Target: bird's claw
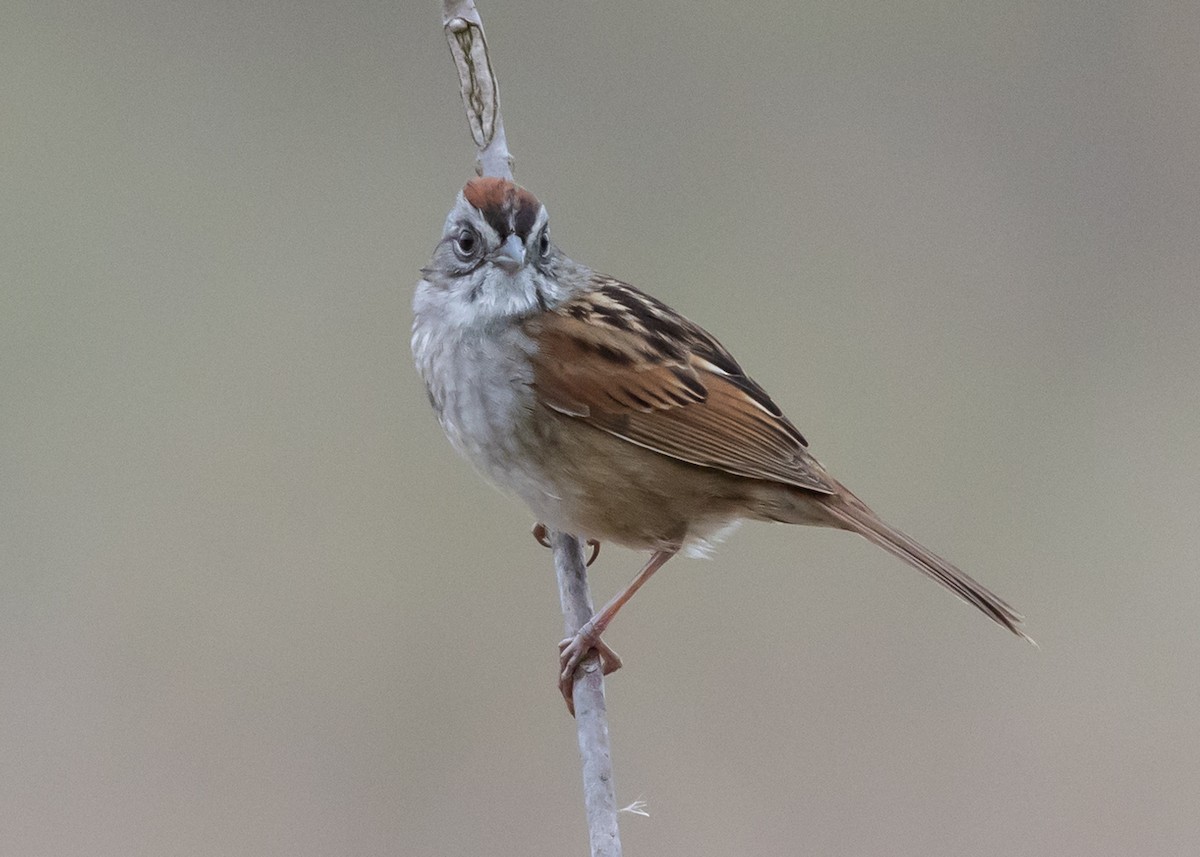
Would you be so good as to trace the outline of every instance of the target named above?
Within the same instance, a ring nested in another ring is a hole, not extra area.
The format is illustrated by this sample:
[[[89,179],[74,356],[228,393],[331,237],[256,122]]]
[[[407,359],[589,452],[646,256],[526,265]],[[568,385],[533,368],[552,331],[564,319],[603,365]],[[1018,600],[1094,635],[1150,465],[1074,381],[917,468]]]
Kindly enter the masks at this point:
[[[537,522],[532,529],[532,534],[536,541],[544,547],[548,548],[552,547],[549,537],[549,532],[547,527],[543,523]],[[586,563],[586,567],[590,567],[599,556],[600,548],[600,542],[595,539],[587,539],[586,544],[591,548],[592,552]]]
[[[559,642],[560,663],[559,688],[566,702],[569,712],[574,716],[573,692],[575,673],[580,664],[592,651],[596,651],[603,676],[607,675],[622,667],[621,657],[601,638],[601,632],[596,630],[590,620],[574,635]]]

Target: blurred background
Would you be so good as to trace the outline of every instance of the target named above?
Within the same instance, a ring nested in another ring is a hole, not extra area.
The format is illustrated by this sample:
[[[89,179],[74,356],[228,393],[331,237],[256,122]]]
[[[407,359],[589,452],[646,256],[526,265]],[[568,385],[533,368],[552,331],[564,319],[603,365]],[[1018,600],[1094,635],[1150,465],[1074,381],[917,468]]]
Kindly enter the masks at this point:
[[[757,524],[744,526],[711,561],[676,560],[639,595],[607,635],[627,664],[608,684],[619,801],[647,800],[651,817],[623,816],[626,854],[1193,855],[1200,852],[1200,574],[1200,240],[1200,9],[1193,3],[663,3],[542,0],[482,5],[519,178],[549,206],[557,240],[570,255],[649,290],[718,334],[806,433],[818,458],[891,521],[957,562],[1023,611],[1041,650],[1026,646],[886,554],[845,534]],[[410,361],[410,291],[475,160],[435,2],[114,2],[10,4],[0,41],[0,855],[554,855],[587,853],[575,732],[553,685],[561,618],[549,554],[530,538],[531,514],[483,484],[442,438]],[[591,573],[601,600],[629,580],[644,557],[610,546]]]

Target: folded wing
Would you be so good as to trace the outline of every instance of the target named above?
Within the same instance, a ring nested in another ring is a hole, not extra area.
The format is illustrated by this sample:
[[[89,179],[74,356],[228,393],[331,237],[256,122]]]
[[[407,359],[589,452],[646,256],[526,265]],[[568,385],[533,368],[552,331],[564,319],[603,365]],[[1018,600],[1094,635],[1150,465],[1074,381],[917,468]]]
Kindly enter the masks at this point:
[[[539,343],[534,362],[534,390],[543,405],[621,438],[676,459],[746,477],[781,482],[828,495],[835,492],[834,484],[807,452],[805,439],[758,384],[751,380],[715,338],[662,303],[619,281],[596,277],[595,288],[527,321],[525,330]]]

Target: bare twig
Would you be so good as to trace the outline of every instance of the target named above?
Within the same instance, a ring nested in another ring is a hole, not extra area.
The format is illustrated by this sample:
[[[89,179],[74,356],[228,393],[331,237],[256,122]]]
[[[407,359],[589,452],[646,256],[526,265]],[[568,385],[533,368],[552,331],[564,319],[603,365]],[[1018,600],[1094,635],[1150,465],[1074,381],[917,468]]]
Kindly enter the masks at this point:
[[[461,93],[470,129],[478,151],[476,170],[479,175],[513,179],[512,157],[508,150],[501,116],[498,85],[492,69],[482,22],[473,0],[443,0],[443,26],[460,79]]]
[[[620,857],[621,851],[602,671],[597,654],[593,652],[577,667],[573,689],[573,695],[578,739],[583,765],[584,797],[593,857]],[[552,542],[566,635],[571,637],[590,619],[594,611],[589,589],[582,545],[576,537],[555,532]]]
[[[443,0],[443,26],[460,79],[462,98],[470,129],[478,151],[476,170],[480,175],[512,179],[512,158],[507,146],[500,109],[498,86],[489,57],[485,35],[474,0]],[[591,653],[577,668],[573,689],[578,740],[583,766],[584,794],[592,857],[620,857],[621,852],[602,672],[597,655]],[[566,635],[571,636],[592,617],[593,609],[580,539],[568,534],[554,533],[552,543]]]

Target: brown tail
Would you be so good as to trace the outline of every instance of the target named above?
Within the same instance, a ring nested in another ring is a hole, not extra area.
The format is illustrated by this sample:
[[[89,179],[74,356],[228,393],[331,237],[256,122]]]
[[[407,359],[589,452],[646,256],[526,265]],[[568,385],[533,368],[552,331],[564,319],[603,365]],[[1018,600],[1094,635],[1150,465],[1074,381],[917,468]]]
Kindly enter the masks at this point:
[[[1002,600],[955,566],[934,554],[903,533],[885,523],[848,490],[840,496],[829,497],[824,506],[840,527],[859,534],[874,544],[903,560],[946,587],[967,603],[971,604],[993,620],[1029,642],[1037,644],[1018,627],[1023,617]]]

